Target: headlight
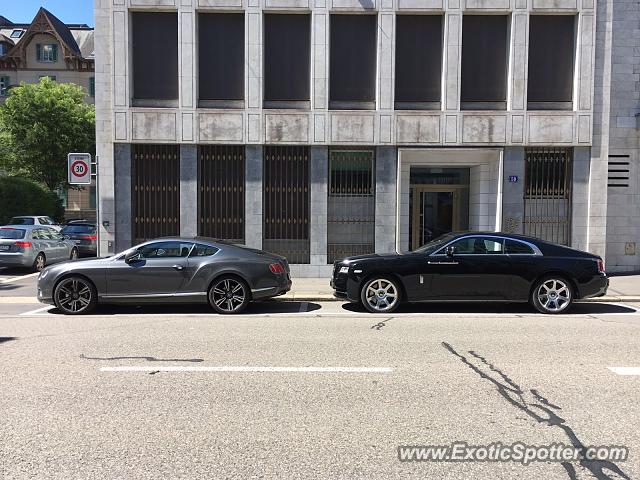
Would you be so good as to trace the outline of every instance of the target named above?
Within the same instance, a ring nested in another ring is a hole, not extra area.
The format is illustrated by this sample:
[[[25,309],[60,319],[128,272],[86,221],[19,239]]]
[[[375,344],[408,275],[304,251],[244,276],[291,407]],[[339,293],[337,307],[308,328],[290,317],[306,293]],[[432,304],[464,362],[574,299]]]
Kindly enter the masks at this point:
[[[342,274],[347,274],[349,272],[349,268],[348,266],[344,266],[340,268],[339,273]]]
[[[47,276],[49,272],[48,270],[45,270],[41,272],[39,276],[39,279],[43,279]]]

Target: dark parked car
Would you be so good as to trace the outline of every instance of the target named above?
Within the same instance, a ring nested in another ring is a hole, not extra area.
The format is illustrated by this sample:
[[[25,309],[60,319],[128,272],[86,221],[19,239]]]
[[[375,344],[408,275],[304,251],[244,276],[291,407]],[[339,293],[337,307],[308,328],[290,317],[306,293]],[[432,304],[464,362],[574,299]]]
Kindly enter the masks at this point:
[[[80,256],[97,256],[97,236],[96,225],[88,222],[70,222],[63,227],[60,233],[64,236],[72,241],[76,246],[79,252]]]
[[[566,311],[575,299],[605,295],[608,283],[602,259],[595,255],[533,238],[507,234],[478,232],[474,233],[446,234],[416,250],[407,254],[369,255],[351,257],[335,263],[331,283],[337,297],[360,303],[370,312],[387,313],[394,311],[402,302],[445,301],[475,301],[530,302],[539,312],[555,314]]]
[[[53,304],[65,314],[82,314],[90,312],[97,303],[208,303],[218,313],[238,313],[244,310],[250,301],[264,299],[284,294],[292,288],[288,264],[285,258],[258,250],[238,246],[207,238],[192,238],[163,238],[144,243],[109,258],[89,259],[65,263],[44,269],[38,279],[37,294],[40,302]]]

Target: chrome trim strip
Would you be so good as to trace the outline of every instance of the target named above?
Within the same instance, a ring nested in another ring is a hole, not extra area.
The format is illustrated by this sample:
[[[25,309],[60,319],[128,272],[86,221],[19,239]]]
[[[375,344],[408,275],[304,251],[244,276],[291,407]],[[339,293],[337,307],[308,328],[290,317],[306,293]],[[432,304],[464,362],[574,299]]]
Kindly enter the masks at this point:
[[[170,298],[177,297],[200,296],[207,296],[206,292],[180,292],[182,293],[164,294],[142,294],[120,295],[101,295],[100,298],[123,298],[121,299],[130,298]]]
[[[427,263],[431,265],[435,264],[440,265],[458,265],[459,263],[460,262],[452,261],[441,262],[439,261],[428,261]]]
[[[276,289],[279,287],[275,286],[272,286],[274,287],[268,287],[257,289],[252,289],[251,292],[253,293],[257,293],[270,290]]]
[[[486,237],[488,238],[514,241],[528,246],[535,252],[532,254],[509,254],[505,253],[491,254],[455,254],[458,256],[468,256],[489,255],[494,256],[498,255],[519,256],[543,256],[541,250],[535,245],[527,241],[515,238],[500,235],[484,234],[468,234],[455,238],[435,252],[428,256],[446,256],[446,254],[440,252],[444,251],[447,247],[456,242],[468,238]]]

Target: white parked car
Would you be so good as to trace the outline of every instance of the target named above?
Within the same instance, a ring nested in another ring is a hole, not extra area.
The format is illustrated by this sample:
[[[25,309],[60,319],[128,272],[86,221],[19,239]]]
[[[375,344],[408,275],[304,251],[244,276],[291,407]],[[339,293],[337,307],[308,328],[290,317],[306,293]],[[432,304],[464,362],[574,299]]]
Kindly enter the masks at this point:
[[[60,231],[62,227],[54,222],[49,216],[15,216],[7,223],[10,225],[23,225],[42,226],[46,226],[54,229]]]

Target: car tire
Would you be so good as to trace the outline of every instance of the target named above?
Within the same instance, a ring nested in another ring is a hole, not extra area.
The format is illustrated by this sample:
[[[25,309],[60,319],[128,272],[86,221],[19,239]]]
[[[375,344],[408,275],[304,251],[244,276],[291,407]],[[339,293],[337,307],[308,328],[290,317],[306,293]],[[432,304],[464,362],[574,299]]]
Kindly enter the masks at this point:
[[[565,278],[561,276],[551,275],[543,278],[536,282],[531,294],[530,302],[537,311],[544,314],[560,314],[568,311],[573,304],[574,294],[572,284]]]
[[[362,305],[371,313],[390,313],[396,310],[400,304],[402,299],[402,295],[400,287],[397,280],[384,276],[375,276],[365,281],[361,290],[360,297]]]
[[[46,265],[46,257],[43,252],[39,252],[36,256],[34,260],[34,262],[32,268],[35,272],[41,272]]]
[[[224,276],[216,278],[209,289],[207,297],[210,305],[218,314],[238,314],[244,311],[250,302],[250,290],[245,281],[235,276]]]
[[[62,279],[55,287],[53,297],[56,308],[66,315],[77,315],[90,313],[95,307],[97,303],[97,292],[95,287],[92,282],[83,277],[75,276],[71,276]]]
[[[70,255],[70,260],[75,260],[79,258],[79,253],[77,249],[76,248],[72,248]]]

